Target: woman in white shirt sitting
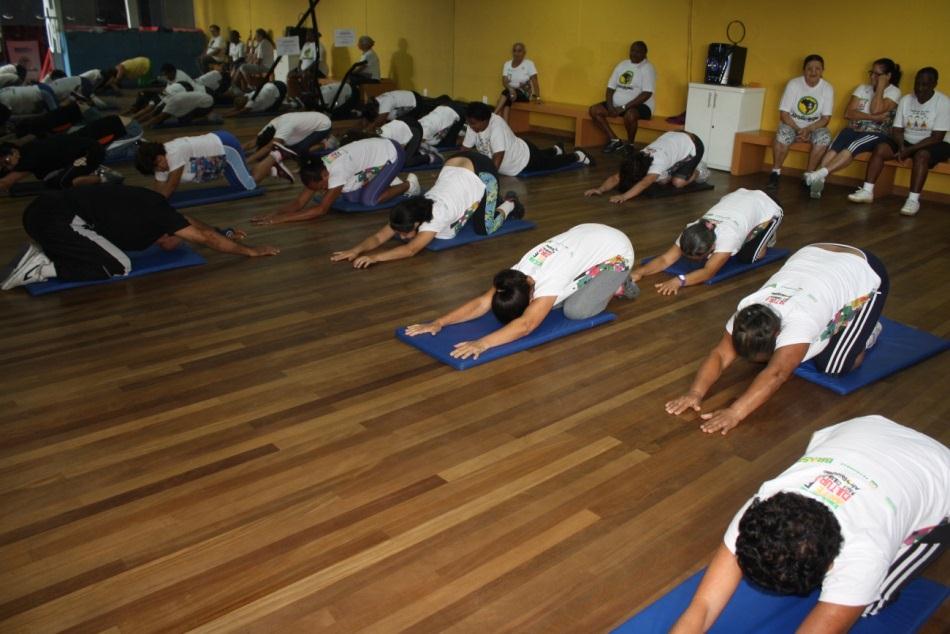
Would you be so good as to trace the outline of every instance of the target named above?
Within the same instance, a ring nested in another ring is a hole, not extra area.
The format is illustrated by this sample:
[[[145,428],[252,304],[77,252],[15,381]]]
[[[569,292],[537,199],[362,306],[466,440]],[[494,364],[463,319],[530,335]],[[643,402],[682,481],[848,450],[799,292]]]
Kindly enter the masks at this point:
[[[503,65],[502,81],[504,88],[497,102],[494,113],[501,115],[507,122],[511,105],[517,101],[526,102],[533,100],[540,102],[540,93],[536,67],[531,60],[525,58],[526,50],[524,43],[518,42],[513,45],[512,58]]]

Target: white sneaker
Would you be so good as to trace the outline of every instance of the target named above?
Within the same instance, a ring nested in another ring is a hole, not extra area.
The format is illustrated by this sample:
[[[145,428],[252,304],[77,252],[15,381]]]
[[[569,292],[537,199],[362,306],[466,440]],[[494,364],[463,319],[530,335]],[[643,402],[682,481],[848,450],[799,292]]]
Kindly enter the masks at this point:
[[[421,186],[418,179],[417,175],[413,173],[409,173],[406,179],[409,184],[409,188],[405,194],[408,197],[418,196],[421,192]]]
[[[872,348],[876,343],[883,329],[882,322],[878,321],[875,326],[873,330],[866,343],[866,350]]]
[[[701,161],[696,168],[696,175],[695,182],[700,183],[705,183],[708,179],[710,175],[710,171],[708,167],[705,162]]]
[[[19,286],[43,281],[47,279],[42,273],[42,267],[51,263],[41,249],[31,243],[15,265],[0,287],[3,290],[9,290]]]
[[[811,199],[820,199],[822,196],[823,189],[825,185],[825,179],[814,173],[810,173],[814,176],[809,183],[806,176],[806,182],[808,182],[810,195]]]
[[[913,216],[917,214],[920,208],[920,202],[907,199],[904,204],[900,210],[900,214],[907,216]]]
[[[855,203],[872,203],[874,198],[872,193],[866,190],[863,187],[858,189],[853,193],[848,195],[848,200]]]

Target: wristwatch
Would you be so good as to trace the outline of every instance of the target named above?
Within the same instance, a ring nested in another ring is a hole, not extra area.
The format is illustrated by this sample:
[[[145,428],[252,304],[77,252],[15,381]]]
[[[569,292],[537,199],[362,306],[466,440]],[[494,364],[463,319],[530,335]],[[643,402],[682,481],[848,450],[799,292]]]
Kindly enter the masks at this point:
[[[680,282],[680,286],[683,287],[686,285],[686,277],[684,274],[683,274],[676,275]]]

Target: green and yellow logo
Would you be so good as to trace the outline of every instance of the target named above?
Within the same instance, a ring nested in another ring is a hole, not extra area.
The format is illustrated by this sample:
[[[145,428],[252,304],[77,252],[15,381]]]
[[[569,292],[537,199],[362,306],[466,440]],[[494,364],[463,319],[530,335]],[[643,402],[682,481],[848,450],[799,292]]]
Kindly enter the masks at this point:
[[[634,71],[628,70],[621,74],[618,81],[619,85],[624,86],[628,86],[632,84],[634,76]]]
[[[800,114],[805,116],[809,116],[815,113],[818,108],[818,102],[813,96],[804,96],[799,101],[797,107]]]

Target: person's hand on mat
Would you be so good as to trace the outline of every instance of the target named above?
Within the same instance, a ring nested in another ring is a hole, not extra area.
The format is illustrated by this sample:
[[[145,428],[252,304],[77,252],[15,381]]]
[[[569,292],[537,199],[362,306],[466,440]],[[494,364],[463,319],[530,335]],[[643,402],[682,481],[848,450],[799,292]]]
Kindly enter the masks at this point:
[[[227,237],[233,241],[239,242],[247,238],[247,233],[240,229],[231,229],[226,237]]]
[[[352,261],[358,257],[359,253],[352,249],[346,249],[348,250],[334,252],[330,258],[332,262],[344,261]]]
[[[415,336],[421,334],[427,334],[436,335],[442,328],[442,326],[436,322],[428,322],[430,323],[418,324],[414,324],[407,327],[405,331],[408,336]]]
[[[724,435],[739,424],[740,420],[738,416],[729,409],[722,409],[710,413],[702,414],[701,417],[705,421],[701,426],[702,431],[706,433],[712,433],[719,432]]]
[[[654,285],[660,295],[676,295],[682,286],[680,280],[677,278],[671,278],[663,283],[657,283]]]
[[[353,263],[353,267],[359,269],[363,269],[367,268],[376,262],[375,256],[359,256]]]
[[[271,256],[280,254],[280,249],[272,246],[264,245],[266,246],[254,247],[249,247],[251,252],[251,257]]]
[[[589,189],[584,192],[584,196],[587,197],[598,196],[602,195],[603,192],[599,189],[593,188],[595,189]]]
[[[690,408],[699,413],[702,398],[694,392],[688,392],[688,393],[666,403],[665,408],[668,414],[678,415]]]
[[[276,214],[269,214],[263,215],[255,216],[251,218],[251,223],[255,225],[266,225],[275,224],[275,218]]]
[[[611,196],[609,200],[611,203],[620,204],[625,203],[626,199],[623,194],[616,194],[618,195]]]
[[[487,345],[479,341],[466,341],[455,344],[454,349],[450,354],[453,358],[462,359],[466,359],[470,357],[478,359],[479,355],[486,351],[488,347]]]

